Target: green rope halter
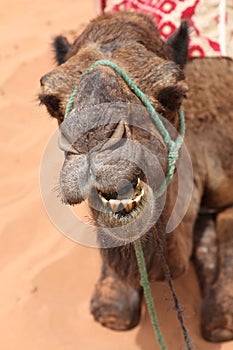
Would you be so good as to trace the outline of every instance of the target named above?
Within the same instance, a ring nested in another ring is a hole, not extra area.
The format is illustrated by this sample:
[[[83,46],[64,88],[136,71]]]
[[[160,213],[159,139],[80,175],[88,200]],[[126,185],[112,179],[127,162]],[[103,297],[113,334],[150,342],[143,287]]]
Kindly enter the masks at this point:
[[[161,196],[172,179],[179,154],[179,150],[183,142],[185,131],[185,120],[182,106],[179,111],[179,123],[180,128],[179,135],[175,141],[173,141],[158,114],[145,95],[130,78],[116,63],[106,60],[98,60],[87,69],[86,74],[89,74],[95,67],[100,65],[104,66],[108,66],[114,69],[124,80],[130,88],[132,90],[145,106],[153,120],[157,128],[161,134],[168,149],[168,166],[166,178],[155,194],[157,198]],[[160,329],[154,304],[149,283],[144,256],[140,239],[134,240],[135,253],[141,278],[140,283],[143,288],[145,298],[151,320],[158,342],[160,345],[161,350],[166,350],[166,346]],[[76,86],[71,95],[67,104],[65,113],[65,117],[68,115],[72,108],[75,97],[77,93],[78,87]],[[192,345],[186,341],[187,349],[192,350]]]
[[[86,74],[90,73],[95,67],[100,65],[104,66],[108,66],[114,69],[124,80],[130,88],[132,90],[145,106],[154,121],[157,128],[163,137],[165,143],[169,150],[168,155],[168,166],[166,178],[154,195],[158,198],[162,195],[173,177],[177,159],[178,159],[179,155],[179,150],[183,142],[185,131],[185,120],[183,110],[181,106],[179,113],[179,122],[180,126],[179,135],[175,141],[172,140],[169,133],[165,127],[157,112],[155,110],[148,99],[145,95],[136,85],[130,78],[116,63],[106,60],[99,60],[94,63],[87,69]],[[73,91],[70,97],[66,107],[65,116],[67,116],[71,109],[76,95],[78,87],[76,86]]]

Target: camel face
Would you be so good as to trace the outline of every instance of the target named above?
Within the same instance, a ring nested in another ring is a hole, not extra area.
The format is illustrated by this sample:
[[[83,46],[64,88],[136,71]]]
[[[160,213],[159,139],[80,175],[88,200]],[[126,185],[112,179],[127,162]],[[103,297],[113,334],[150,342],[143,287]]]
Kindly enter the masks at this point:
[[[73,205],[87,200],[99,225],[109,227],[122,226],[139,218],[152,222],[152,217],[156,218],[155,207],[159,206],[153,197],[153,193],[162,183],[167,170],[167,158],[168,150],[165,146],[163,139],[151,117],[140,100],[121,77],[111,67],[99,66],[89,73],[85,73],[89,66],[97,60],[112,55],[112,60],[118,62],[120,66],[126,61],[132,71],[130,75],[141,85],[145,85],[145,92],[152,97],[153,104],[161,118],[165,119],[169,131],[174,134],[167,120],[177,127],[177,118],[179,106],[188,88],[184,82],[184,75],[179,65],[170,59],[169,49],[161,40],[154,27],[154,47],[140,27],[145,25],[147,18],[128,14],[130,17],[118,17],[125,23],[119,23],[116,29],[115,16],[110,16],[108,20],[104,17],[94,24],[90,24],[80,41],[76,41],[72,49],[64,37],[58,37],[56,43],[64,54],[69,56],[67,61],[57,53],[58,63],[63,63],[54,70],[41,78],[42,90],[40,96],[41,102],[45,104],[50,114],[58,119],[61,131],[60,146],[66,155],[64,165],[61,172],[60,183],[63,201]],[[124,40],[116,41],[113,36],[124,25],[131,23],[131,32],[134,24],[138,24],[139,28],[138,32],[131,33],[125,45]],[[64,119],[64,111],[74,87],[78,87],[71,113]],[[98,34],[95,30],[96,25],[100,27],[100,33],[103,29],[106,36]],[[92,43],[87,39],[95,35],[96,44]],[[138,77],[138,70],[133,67],[143,67],[142,71]],[[111,38],[114,44],[110,44],[110,27],[112,27]],[[136,36],[133,43],[132,36]],[[153,54],[152,49],[158,54]]]

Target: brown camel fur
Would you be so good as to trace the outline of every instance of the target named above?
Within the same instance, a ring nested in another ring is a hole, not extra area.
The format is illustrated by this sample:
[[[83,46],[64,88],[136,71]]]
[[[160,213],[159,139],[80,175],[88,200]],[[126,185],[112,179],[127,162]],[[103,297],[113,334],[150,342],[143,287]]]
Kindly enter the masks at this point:
[[[162,270],[161,258],[158,252],[158,239],[162,239],[167,262],[173,277],[177,277],[186,271],[190,259],[193,255],[203,294],[201,321],[203,336],[210,341],[224,341],[233,339],[233,190],[232,182],[233,164],[233,60],[226,58],[187,59],[188,26],[185,20],[173,36],[165,43],[161,40],[151,18],[143,14],[123,12],[103,15],[92,21],[72,45],[62,36],[55,38],[54,45],[58,67],[41,78],[40,101],[45,104],[50,114],[58,120],[63,137],[70,145],[70,149],[66,149],[64,165],[61,174],[60,185],[64,202],[73,205],[88,199],[97,228],[100,245],[108,240],[113,247],[100,249],[103,262],[102,272],[91,300],[91,311],[97,321],[109,328],[120,330],[132,328],[139,322],[142,296],[134,250],[131,243],[117,246],[118,238],[110,234],[115,227],[117,234],[131,235],[126,226],[138,233],[147,227],[146,233],[141,237],[150,281],[164,278]],[[152,193],[161,183],[160,170],[167,174],[167,147],[146,109],[120,76],[112,68],[100,66],[85,74],[87,68],[98,59],[111,60],[120,66],[146,95],[157,112],[163,117],[171,136],[175,138],[174,130],[170,126],[179,129],[178,111],[182,103],[186,118],[186,130],[185,143],[190,154],[194,173],[192,198],[185,216],[180,224],[169,234],[165,234],[165,228],[177,197],[177,173],[168,188],[166,200],[159,216],[155,219],[159,207]],[[118,198],[134,198],[136,190],[142,194],[142,188],[144,193],[139,203],[125,207],[118,206],[115,213],[109,202],[116,203]],[[71,113],[63,120],[68,99],[77,83],[78,90]],[[149,153],[158,159],[160,168],[150,160]],[[146,155],[138,143],[150,151]],[[133,149],[129,141],[134,142]]]

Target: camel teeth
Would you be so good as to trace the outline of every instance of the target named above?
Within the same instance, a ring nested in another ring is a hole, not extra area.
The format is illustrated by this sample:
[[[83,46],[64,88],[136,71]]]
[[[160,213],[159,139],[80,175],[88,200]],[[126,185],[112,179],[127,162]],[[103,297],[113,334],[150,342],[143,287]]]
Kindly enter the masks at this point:
[[[120,203],[122,203],[124,208],[126,212],[130,212],[132,210],[131,207],[132,201],[129,199],[124,199],[120,201],[122,202]]]
[[[135,201],[137,205],[139,204],[141,200],[144,195],[144,189],[141,189],[141,193],[133,200]]]
[[[141,187],[141,181],[139,177],[137,181],[136,189],[140,189]]]
[[[107,208],[108,202],[109,201],[105,199],[99,191],[99,196],[105,208],[106,206]]]
[[[132,201],[131,201],[125,206],[125,210],[127,213],[131,212],[134,206]]]
[[[134,208],[140,204],[141,200],[144,195],[144,189],[142,188],[140,188],[140,193],[136,198],[132,199],[121,199],[123,200],[113,199],[108,200],[101,194],[103,193],[99,192],[99,196],[104,206],[105,207],[109,207],[114,213],[123,209],[128,213],[130,213]],[[138,183],[137,186],[140,185],[140,179],[138,179]]]
[[[131,201],[131,199],[122,199],[121,202],[124,206],[128,205]]]
[[[121,202],[122,201],[118,200],[111,199],[108,201],[111,208],[114,212],[118,211],[121,203]]]
[[[137,184],[135,188],[135,192],[140,192],[142,189],[141,181],[139,177],[137,183]]]

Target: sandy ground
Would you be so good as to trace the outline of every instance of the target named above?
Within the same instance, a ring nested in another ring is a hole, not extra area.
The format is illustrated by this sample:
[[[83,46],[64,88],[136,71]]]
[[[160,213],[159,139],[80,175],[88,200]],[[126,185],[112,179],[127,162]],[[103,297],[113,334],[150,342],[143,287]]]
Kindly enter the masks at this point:
[[[1,147],[4,151],[1,163],[1,188],[0,207],[1,211],[0,230],[0,350],[22,349],[27,350],[87,350],[92,349],[111,350],[146,350],[159,349],[150,324],[147,312],[144,307],[140,325],[130,332],[115,332],[104,328],[95,322],[89,312],[89,300],[100,269],[100,261],[97,249],[77,245],[62,235],[52,224],[43,207],[39,187],[39,173],[41,157],[45,146],[56,127],[56,122],[49,118],[44,108],[38,106],[36,96],[39,89],[39,78],[54,66],[50,44],[53,37],[57,34],[69,34],[74,30],[78,31],[91,18],[95,16],[96,10],[93,0],[42,0],[38,1],[20,0],[0,0],[0,24],[1,34],[0,71]],[[200,292],[192,266],[187,274],[175,283],[178,296],[184,308],[185,319],[196,349],[207,350],[233,350],[233,342],[222,344],[209,344],[201,338],[199,330],[199,316]],[[171,298],[164,283],[156,283],[152,287],[161,326],[169,350],[184,349],[180,329],[173,308]]]

